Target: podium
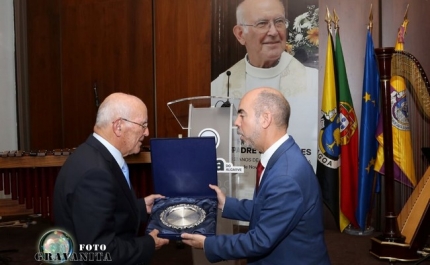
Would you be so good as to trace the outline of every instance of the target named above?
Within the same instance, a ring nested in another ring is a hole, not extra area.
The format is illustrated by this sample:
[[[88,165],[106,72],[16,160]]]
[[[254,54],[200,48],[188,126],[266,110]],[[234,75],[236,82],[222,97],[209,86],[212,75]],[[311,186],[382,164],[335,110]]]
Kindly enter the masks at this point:
[[[235,196],[234,175],[241,171],[228,171],[237,167],[232,166],[234,161],[239,161],[240,152],[234,152],[240,149],[240,141],[234,124],[237,114],[234,104],[228,104],[231,106],[225,107],[221,107],[224,102],[229,101],[237,101],[237,99],[231,98],[211,96],[200,96],[181,99],[167,103],[168,107],[182,128],[188,131],[188,137],[215,137],[217,161],[218,185],[226,196]],[[217,218],[217,234],[233,234],[233,221],[221,217],[221,213],[219,210]],[[193,261],[194,265],[199,265],[210,264],[206,259],[203,250],[193,249]],[[234,264],[234,261],[228,261],[227,264]]]

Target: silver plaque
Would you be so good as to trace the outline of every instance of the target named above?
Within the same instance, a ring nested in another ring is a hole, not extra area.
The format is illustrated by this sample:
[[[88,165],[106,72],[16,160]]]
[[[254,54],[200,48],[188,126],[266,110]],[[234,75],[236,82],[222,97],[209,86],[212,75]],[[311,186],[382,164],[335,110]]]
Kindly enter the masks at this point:
[[[189,204],[179,204],[177,205],[171,206],[165,209],[160,215],[160,219],[164,225],[176,229],[183,229],[195,227],[204,221],[206,217],[205,211],[201,208],[195,205]]]

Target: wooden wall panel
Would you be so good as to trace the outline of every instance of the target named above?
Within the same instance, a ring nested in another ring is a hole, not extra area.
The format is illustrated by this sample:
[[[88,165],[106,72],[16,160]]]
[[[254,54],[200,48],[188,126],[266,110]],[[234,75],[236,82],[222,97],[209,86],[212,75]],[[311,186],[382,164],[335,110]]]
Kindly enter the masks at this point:
[[[150,0],[133,1],[113,0],[108,1],[92,0],[82,1],[64,0],[62,7],[62,84],[64,101],[63,106],[65,110],[63,118],[65,122],[64,124],[65,146],[75,145],[85,140],[92,131],[97,110],[94,85],[97,87],[98,100],[100,104],[106,96],[114,92],[122,92],[134,94],[144,100],[150,110],[148,115],[153,115],[153,81],[152,30],[152,4]],[[149,118],[149,127],[153,126],[154,120],[153,116]]]
[[[26,130],[29,134],[29,140],[31,149],[44,149],[48,148],[61,147],[63,139],[61,134],[62,128],[61,90],[60,57],[60,26],[59,1],[49,0],[27,1],[27,14],[28,18],[27,31],[27,38],[28,42],[27,47],[29,56],[28,59],[28,87],[29,85],[28,97],[31,103],[28,109],[30,115],[28,128],[20,128],[20,130]]]
[[[62,64],[61,70],[62,80],[63,107],[64,111],[63,117],[64,123],[64,147],[75,147],[85,140],[92,130],[94,124],[97,107],[95,104],[95,95],[93,89],[93,82],[97,80],[101,83],[103,79],[99,74],[100,71],[106,71],[110,70],[106,59],[105,63],[101,69],[95,69],[104,61],[103,58],[111,58],[108,55],[102,56],[103,52],[104,42],[108,41],[113,36],[107,36],[110,32],[106,25],[103,25],[104,20],[103,12],[110,13],[110,9],[97,5],[97,1],[69,1],[63,0],[61,7],[62,18],[61,22],[62,34],[61,38]],[[100,39],[100,35],[105,37]],[[100,90],[98,94],[102,94]]]
[[[89,0],[85,1],[63,0],[45,0],[41,1],[27,1],[29,86],[28,90],[30,123],[28,134],[30,135],[30,149],[75,148],[86,139],[93,130],[97,109],[94,86],[96,83],[99,104],[110,93],[119,91],[136,95],[146,102],[149,112],[149,128],[155,128],[153,52],[152,0]],[[146,139],[144,144],[149,145],[149,139]]]
[[[210,0],[156,0],[154,9],[155,43],[155,56],[156,114],[157,130],[156,135],[159,137],[176,137],[180,133],[186,136],[187,132],[182,130],[167,106],[168,102],[179,99],[189,97],[206,95],[210,95],[211,41],[211,4]]]

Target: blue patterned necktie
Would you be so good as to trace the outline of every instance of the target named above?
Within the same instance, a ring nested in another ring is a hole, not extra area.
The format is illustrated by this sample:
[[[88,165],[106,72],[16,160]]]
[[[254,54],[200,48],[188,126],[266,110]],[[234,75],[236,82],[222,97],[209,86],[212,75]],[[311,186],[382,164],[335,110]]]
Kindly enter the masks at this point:
[[[123,172],[127,182],[129,186],[130,187],[131,187],[130,182],[129,175],[129,171],[128,167],[126,163],[124,163],[121,169],[122,169]]]

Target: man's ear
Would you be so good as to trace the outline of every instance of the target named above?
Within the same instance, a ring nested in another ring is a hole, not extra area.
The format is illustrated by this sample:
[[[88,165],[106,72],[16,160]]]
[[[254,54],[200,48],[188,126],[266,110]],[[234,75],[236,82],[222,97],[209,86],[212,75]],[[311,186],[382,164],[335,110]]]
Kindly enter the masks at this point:
[[[243,39],[244,31],[243,27],[239,25],[235,25],[233,28],[233,32],[236,38],[240,44],[245,45],[245,40],[244,37]]]
[[[272,118],[273,120],[272,114],[269,112],[263,112],[261,115],[261,124],[264,129],[268,128],[271,123],[272,123]]]
[[[112,124],[112,129],[113,131],[116,136],[120,136],[121,134],[121,120],[119,119],[115,121]]]

